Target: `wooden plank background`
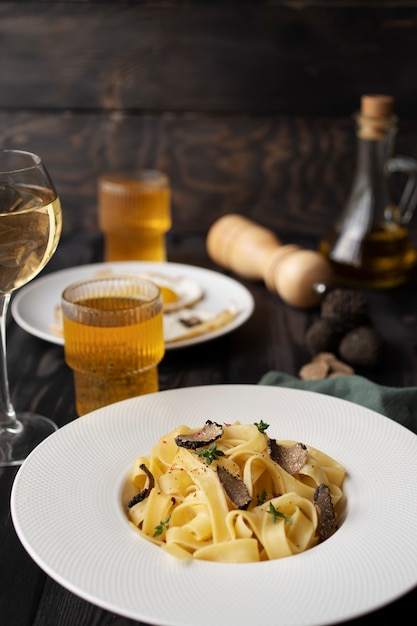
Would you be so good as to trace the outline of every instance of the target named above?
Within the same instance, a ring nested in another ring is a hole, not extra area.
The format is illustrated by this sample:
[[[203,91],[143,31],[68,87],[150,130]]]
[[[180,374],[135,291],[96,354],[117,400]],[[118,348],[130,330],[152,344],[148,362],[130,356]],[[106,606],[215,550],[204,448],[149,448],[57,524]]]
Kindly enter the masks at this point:
[[[272,228],[287,242],[308,232],[320,238],[341,208],[350,185],[355,160],[355,131],[351,114],[358,109],[361,93],[392,93],[400,123],[396,151],[417,158],[417,2],[314,2],[279,2],[0,2],[0,146],[30,149],[42,155],[61,196],[64,214],[64,234],[80,230],[97,231],[96,188],[98,176],[105,171],[149,167],[163,170],[171,177],[174,225],[170,235],[202,236],[220,215],[236,211]]]

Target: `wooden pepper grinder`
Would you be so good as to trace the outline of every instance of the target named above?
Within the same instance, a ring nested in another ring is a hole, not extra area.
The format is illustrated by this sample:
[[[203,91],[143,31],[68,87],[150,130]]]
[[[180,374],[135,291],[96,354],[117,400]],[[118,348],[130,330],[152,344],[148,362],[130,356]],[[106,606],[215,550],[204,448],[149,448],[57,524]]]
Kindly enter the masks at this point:
[[[218,219],[210,228],[207,237],[206,246],[209,256],[218,264],[249,280],[263,280],[270,291],[278,294],[286,303],[299,308],[311,308],[319,304],[326,290],[333,282],[333,271],[328,261],[318,252],[301,248],[294,244],[283,244],[273,232],[238,214],[228,214]]]

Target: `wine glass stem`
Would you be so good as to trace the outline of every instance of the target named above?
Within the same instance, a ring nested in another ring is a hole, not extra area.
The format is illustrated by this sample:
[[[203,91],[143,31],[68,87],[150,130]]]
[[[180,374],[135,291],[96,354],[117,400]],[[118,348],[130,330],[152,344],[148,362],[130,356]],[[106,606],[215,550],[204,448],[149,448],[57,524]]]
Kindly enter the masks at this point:
[[[6,430],[11,432],[19,432],[19,425],[17,421],[15,411],[10,399],[9,386],[8,380],[7,365],[6,334],[6,325],[7,313],[11,295],[10,293],[0,295],[0,381],[0,431]]]

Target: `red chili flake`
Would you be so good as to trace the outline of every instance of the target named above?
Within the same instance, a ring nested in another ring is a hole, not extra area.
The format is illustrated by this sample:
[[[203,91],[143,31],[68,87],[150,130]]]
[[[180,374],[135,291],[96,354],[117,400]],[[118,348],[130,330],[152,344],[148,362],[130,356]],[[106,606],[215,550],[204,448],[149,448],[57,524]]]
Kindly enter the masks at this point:
[[[183,467],[177,466],[175,463],[171,465],[168,471],[175,471],[173,470],[180,471],[185,471],[185,469]]]
[[[233,426],[231,425],[233,424],[224,422],[224,425],[227,427]]]
[[[166,444],[167,442],[167,440],[162,440],[162,443]]]

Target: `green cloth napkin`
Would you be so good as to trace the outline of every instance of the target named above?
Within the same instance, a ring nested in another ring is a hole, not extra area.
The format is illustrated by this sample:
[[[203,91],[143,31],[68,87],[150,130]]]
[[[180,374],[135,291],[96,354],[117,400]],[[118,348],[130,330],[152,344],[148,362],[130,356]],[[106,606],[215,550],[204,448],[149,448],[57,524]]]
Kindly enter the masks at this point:
[[[342,376],[320,380],[304,380],[279,372],[269,371],[261,379],[258,384],[286,387],[316,392],[344,399],[366,407],[392,419],[417,434],[417,387],[397,388],[379,385],[363,377],[357,375],[347,376]]]

